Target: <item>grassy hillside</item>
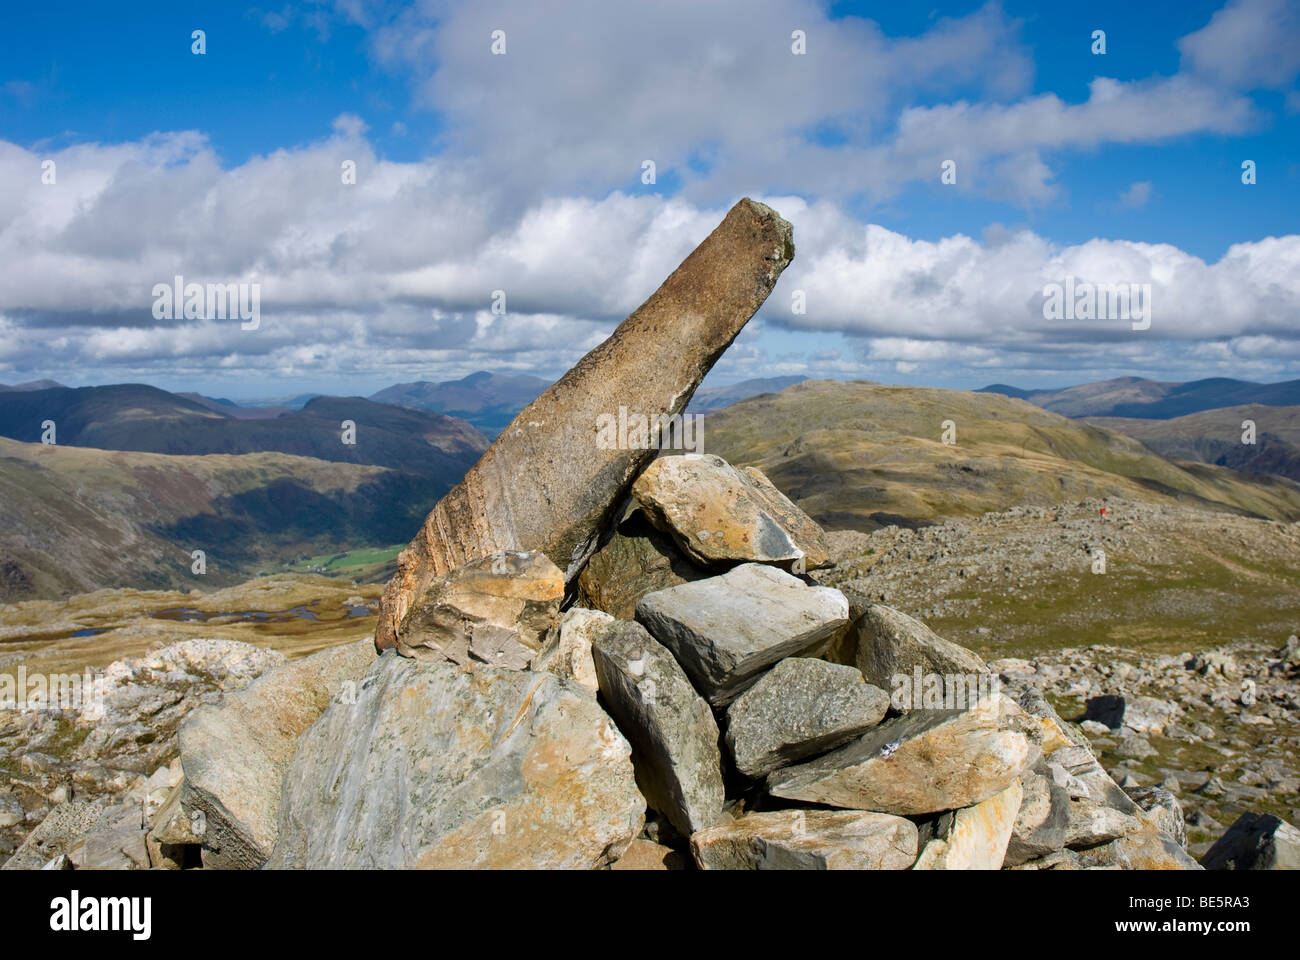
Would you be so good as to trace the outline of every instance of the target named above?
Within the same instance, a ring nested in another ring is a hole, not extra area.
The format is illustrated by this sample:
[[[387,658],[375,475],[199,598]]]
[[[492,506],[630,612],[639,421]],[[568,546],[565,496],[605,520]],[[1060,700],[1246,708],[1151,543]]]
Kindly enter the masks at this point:
[[[375,466],[339,463],[273,453],[236,455],[174,456],[25,443],[0,438],[0,601],[53,597],[110,587],[172,588],[231,584],[298,559],[368,545],[406,542],[450,484],[432,483],[428,478]],[[191,574],[191,550],[206,551],[207,575]]]
[[[1216,465],[1171,463],[1129,436],[1051,413],[1025,401],[996,394],[880,385],[871,382],[805,381],[778,394],[746,400],[705,419],[704,448],[732,462],[756,466],[830,529],[876,529],[883,513],[915,519],[977,515],[1021,505],[1044,506],[1091,497],[1114,496],[1144,502],[1179,502],[1285,521],[1300,518],[1300,484],[1279,478],[1250,478]],[[943,444],[944,421],[953,421],[957,443]]]
[[[1271,406],[1252,404],[1206,411],[1166,420],[1107,417],[1088,418],[1089,423],[1134,437],[1161,455],[1175,459],[1217,464],[1253,474],[1273,474],[1300,481],[1300,406]],[[1242,443],[1242,422],[1255,421],[1255,444]]]

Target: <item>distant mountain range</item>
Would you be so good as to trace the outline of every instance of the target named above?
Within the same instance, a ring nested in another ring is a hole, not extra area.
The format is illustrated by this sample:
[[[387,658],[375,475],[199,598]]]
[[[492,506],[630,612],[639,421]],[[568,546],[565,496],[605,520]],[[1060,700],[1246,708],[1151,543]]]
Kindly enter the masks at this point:
[[[994,393],[1025,400],[1050,411],[1071,417],[1118,417],[1152,419],[1169,419],[1213,409],[1250,404],[1277,406],[1300,405],[1300,380],[1268,384],[1224,378],[1212,378],[1182,383],[1155,381],[1134,376],[1052,390],[1027,390],[1003,384],[995,384],[981,388],[978,392]]]
[[[140,383],[78,388],[61,387],[10,393],[0,405],[0,435],[29,443],[42,440],[42,423],[53,420],[58,444],[174,455],[240,454],[275,452],[330,461],[382,466],[427,476],[445,490],[456,483],[487,446],[487,440],[469,424],[454,418],[377,403],[361,398],[319,397],[302,409],[266,419],[243,419],[215,407]],[[346,419],[356,424],[356,443],[344,443],[342,424]]]
[[[466,420],[489,438],[495,438],[516,415],[550,386],[552,381],[529,375],[502,375],[480,371],[459,380],[438,382],[422,381],[396,384],[372,394],[369,400],[443,414]]]
[[[707,413],[723,409],[739,401],[766,394],[779,392],[790,386],[802,382],[808,378],[796,376],[748,379],[729,386],[713,387],[703,387],[697,390],[687,408],[689,413]]]
[[[6,391],[0,405],[0,442],[0,600],[9,601],[117,586],[205,586],[229,584],[299,557],[338,549],[408,541],[435,503],[461,479],[489,442],[464,420],[355,398],[317,397],[300,410],[251,419],[222,401],[176,395],[143,384],[77,388],[59,387]],[[209,572],[201,578],[191,575],[189,553],[204,549]],[[46,421],[53,421],[56,444],[39,443]],[[355,443],[344,442],[344,420],[355,425]]]

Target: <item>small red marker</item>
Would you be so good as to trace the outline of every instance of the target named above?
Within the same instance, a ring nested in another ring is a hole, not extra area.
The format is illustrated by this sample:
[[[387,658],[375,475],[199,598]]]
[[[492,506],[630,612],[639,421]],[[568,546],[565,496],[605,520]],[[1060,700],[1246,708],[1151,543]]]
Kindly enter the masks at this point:
[[[1106,508],[1101,508],[1099,513],[1103,516],[1105,516],[1107,512]]]

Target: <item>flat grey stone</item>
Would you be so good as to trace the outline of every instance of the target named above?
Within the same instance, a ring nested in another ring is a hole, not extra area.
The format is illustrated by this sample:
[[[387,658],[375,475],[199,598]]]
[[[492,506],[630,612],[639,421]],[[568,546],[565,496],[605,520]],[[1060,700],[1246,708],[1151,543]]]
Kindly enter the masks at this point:
[[[637,618],[653,636],[670,649],[702,695],[714,706],[727,705],[768,667],[784,658],[816,651],[848,621],[848,602],[838,590],[810,586],[792,575],[766,565],[750,563],[739,566],[726,574],[646,594],[637,605]]]
[[[728,707],[726,741],[740,773],[759,779],[779,767],[828,751],[861,735],[880,723],[889,708],[889,694],[865,682],[858,669],[814,659],[794,657],[781,661]]]

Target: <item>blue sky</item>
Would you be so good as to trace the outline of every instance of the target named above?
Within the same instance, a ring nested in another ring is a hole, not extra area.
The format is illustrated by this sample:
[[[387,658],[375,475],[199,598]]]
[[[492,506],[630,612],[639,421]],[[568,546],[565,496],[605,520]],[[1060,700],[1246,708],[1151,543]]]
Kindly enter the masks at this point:
[[[0,57],[0,291],[0,382],[52,377],[73,384],[135,380],[241,398],[309,391],[367,393],[398,380],[453,378],[480,368],[559,375],[643,299],[741,194],[764,198],[794,223],[799,254],[764,309],[720,363],[713,382],[789,373],[971,387],[999,380],[1032,387],[1129,374],[1174,380],[1216,375],[1268,380],[1300,377],[1300,91],[1300,11],[1295,0],[1151,4],[908,4],[777,2],[545,4],[510,2],[397,4],[352,0],[301,4],[51,3],[8,10]],[[1100,284],[1152,284],[1152,326],[1140,332],[1119,321],[1052,325],[1036,306],[1045,286],[1071,275]],[[196,283],[258,283],[263,324],[251,333],[224,318],[156,319],[151,290],[179,273]],[[494,289],[509,295],[504,317],[487,310]],[[490,54],[491,30],[506,30],[506,55]],[[658,182],[641,183],[642,160],[654,158]],[[957,184],[939,182],[944,159],[956,162]],[[1241,184],[1241,161],[1255,161],[1257,183]],[[792,30],[806,31],[807,53],[791,53]],[[790,312],[793,290],[807,294],[807,314]],[[1091,52],[1093,30],[1106,31],[1106,54]],[[339,182],[344,162],[356,163],[357,183]],[[191,52],[194,29],[205,31],[206,53]],[[41,182],[43,161],[55,161],[57,182]]]

